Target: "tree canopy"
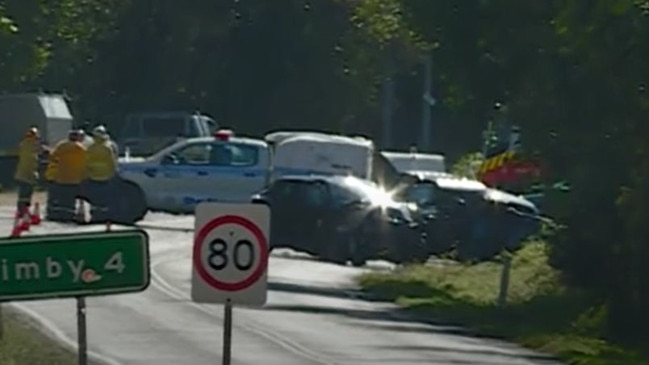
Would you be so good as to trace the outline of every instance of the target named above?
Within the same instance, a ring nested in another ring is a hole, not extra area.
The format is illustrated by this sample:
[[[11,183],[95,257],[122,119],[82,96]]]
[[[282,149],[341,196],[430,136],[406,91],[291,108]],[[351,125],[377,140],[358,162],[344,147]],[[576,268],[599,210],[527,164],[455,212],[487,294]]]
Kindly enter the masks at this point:
[[[521,126],[525,150],[543,160],[548,183],[563,179],[571,185],[571,193],[550,193],[548,211],[564,228],[551,238],[554,261],[572,285],[588,289],[609,306],[610,335],[647,335],[649,319],[645,306],[649,301],[649,215],[649,130],[648,113],[649,0],[553,0],[549,1],[481,0],[460,1],[400,0],[200,0],[183,2],[168,0],[0,0],[0,88],[3,92],[64,91],[70,97],[76,116],[118,127],[126,112],[146,110],[200,109],[240,132],[259,135],[276,128],[315,128],[346,133],[361,133],[381,140],[381,84],[387,76],[397,81],[393,116],[396,147],[407,148],[420,134],[422,82],[421,58],[432,54],[434,94],[439,103],[433,109],[435,147],[453,159],[479,150],[482,130],[495,113],[494,102],[507,104],[507,117]]]

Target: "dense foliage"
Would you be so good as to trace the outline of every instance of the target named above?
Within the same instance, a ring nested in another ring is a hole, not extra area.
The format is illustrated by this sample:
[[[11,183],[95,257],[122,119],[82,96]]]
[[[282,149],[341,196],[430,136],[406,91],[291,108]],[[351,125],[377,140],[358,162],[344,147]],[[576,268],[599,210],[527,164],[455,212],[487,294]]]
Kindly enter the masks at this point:
[[[572,188],[569,194],[552,197],[549,212],[566,227],[552,238],[555,262],[570,283],[588,289],[609,308],[609,334],[638,340],[649,333],[649,264],[649,208],[649,124],[646,119],[649,106],[647,57],[649,53],[649,2],[634,0],[570,0],[530,1],[500,0],[433,1],[427,0],[200,0],[183,2],[172,0],[0,0],[0,88],[6,92],[37,90],[67,91],[77,116],[118,126],[126,112],[144,110],[200,109],[242,132],[259,135],[272,128],[317,128],[380,137],[381,120],[381,83],[387,75],[397,81],[394,108],[394,147],[405,147],[418,140],[422,90],[421,57],[432,53],[435,97],[440,101],[433,109],[435,147],[453,158],[479,149],[482,131],[496,101],[506,103],[507,116],[522,126],[525,148],[541,157],[547,168],[547,181],[565,180]]]

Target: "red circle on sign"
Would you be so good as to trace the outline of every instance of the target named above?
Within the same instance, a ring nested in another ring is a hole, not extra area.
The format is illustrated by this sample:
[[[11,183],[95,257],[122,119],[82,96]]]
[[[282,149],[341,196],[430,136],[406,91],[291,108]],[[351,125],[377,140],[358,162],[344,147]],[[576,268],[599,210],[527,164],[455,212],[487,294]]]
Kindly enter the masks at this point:
[[[251,221],[244,217],[232,215],[226,215],[215,219],[204,225],[196,235],[194,240],[193,253],[193,260],[194,266],[198,274],[207,284],[216,289],[224,291],[239,291],[248,288],[257,281],[264,273],[266,269],[268,258],[268,243],[263,233],[259,227]],[[252,273],[242,281],[230,283],[221,281],[211,276],[203,265],[202,258],[202,244],[212,230],[226,224],[233,224],[241,226],[252,233],[260,250],[260,258],[259,263]]]

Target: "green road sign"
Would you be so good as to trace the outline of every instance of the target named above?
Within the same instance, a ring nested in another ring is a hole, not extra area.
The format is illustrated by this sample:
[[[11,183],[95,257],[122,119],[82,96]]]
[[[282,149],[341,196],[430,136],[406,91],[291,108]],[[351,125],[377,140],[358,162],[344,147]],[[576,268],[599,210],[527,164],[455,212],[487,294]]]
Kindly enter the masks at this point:
[[[59,234],[0,239],[0,301],[24,300],[114,294],[144,291],[150,283],[148,237],[144,230],[126,230],[124,231],[98,232],[78,234]]]

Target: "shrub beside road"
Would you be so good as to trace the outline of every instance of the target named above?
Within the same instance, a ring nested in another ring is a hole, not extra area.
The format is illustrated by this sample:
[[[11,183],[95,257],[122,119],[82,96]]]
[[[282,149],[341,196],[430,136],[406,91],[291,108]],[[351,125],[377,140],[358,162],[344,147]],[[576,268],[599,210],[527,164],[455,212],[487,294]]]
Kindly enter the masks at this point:
[[[606,314],[604,307],[595,305],[589,297],[574,290],[569,291],[560,284],[559,273],[548,264],[545,244],[541,242],[530,242],[513,257],[508,303],[504,309],[496,306],[502,265],[495,263],[484,263],[476,265],[442,265],[433,267],[418,265],[407,266],[394,272],[368,273],[359,278],[361,286],[373,295],[381,299],[394,301],[415,315],[424,316],[438,323],[463,325],[477,333],[512,340],[530,348],[555,355],[569,364],[598,365],[649,365],[649,354],[645,354],[610,343],[603,339]]]

